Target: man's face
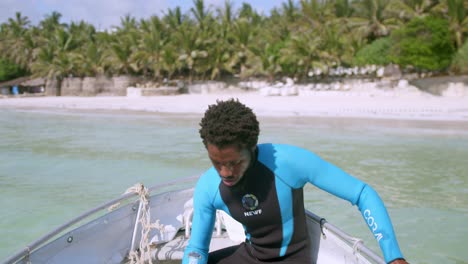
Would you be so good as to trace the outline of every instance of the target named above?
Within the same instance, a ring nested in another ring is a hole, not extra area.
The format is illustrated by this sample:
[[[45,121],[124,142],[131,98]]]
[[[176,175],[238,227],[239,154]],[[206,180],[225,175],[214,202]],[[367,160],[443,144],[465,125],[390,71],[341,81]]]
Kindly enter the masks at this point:
[[[247,149],[243,149],[239,150],[238,146],[228,146],[221,148],[211,144],[208,144],[207,147],[209,157],[213,165],[222,179],[223,184],[230,187],[238,183],[241,179],[249,166],[251,158],[251,154]]]

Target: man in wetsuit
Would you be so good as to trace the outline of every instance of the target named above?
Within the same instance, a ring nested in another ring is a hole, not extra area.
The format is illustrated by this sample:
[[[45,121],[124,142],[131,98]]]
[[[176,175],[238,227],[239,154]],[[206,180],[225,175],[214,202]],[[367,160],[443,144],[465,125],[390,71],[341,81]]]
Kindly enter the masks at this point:
[[[210,263],[236,264],[253,263],[313,263],[309,245],[303,196],[303,187],[308,182],[357,206],[366,220],[372,217],[370,228],[381,248],[386,262],[394,264],[405,264],[396,239],[391,222],[383,203],[378,195],[370,186],[348,174],[309,151],[295,146],[275,144],[257,144],[259,132],[259,124],[253,111],[235,99],[220,101],[209,107],[201,121],[200,134],[213,166],[201,176],[196,186],[194,196],[194,210],[191,237],[182,262],[187,264]],[[247,240],[239,245],[208,253],[217,208],[224,211],[242,224],[245,230]]]

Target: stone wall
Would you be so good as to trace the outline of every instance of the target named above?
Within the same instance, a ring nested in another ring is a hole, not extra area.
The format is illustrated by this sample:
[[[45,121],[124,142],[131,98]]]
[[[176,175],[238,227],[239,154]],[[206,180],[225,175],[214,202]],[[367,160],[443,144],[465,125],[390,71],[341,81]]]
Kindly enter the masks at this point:
[[[46,80],[45,91],[45,95],[48,96],[58,96],[60,95],[59,91],[57,87],[57,83],[56,79],[48,79]]]
[[[95,78],[94,89],[95,94],[103,94],[107,93],[112,94],[113,81],[111,77],[108,77],[103,75]]]
[[[219,92],[225,89],[227,85],[225,82],[210,81],[207,81],[203,82],[195,82],[187,86],[188,93],[193,94],[204,94],[216,92]]]
[[[136,98],[134,97],[149,96],[157,96],[174,95],[181,94],[181,90],[177,87],[161,86],[162,87],[152,88],[128,87],[126,91],[126,96],[129,97]]]
[[[80,96],[82,92],[82,82],[83,82],[82,78],[74,77],[70,77],[68,78],[64,78],[61,85],[61,96]]]
[[[99,93],[99,90],[97,86],[97,78],[91,77],[84,77],[82,83],[81,96],[94,96]]]
[[[109,77],[103,76],[99,76],[97,77],[87,77],[83,78],[77,77],[69,77],[63,79],[60,88],[57,87],[57,81],[54,79],[47,80],[45,94],[48,96],[97,96],[101,95],[112,96],[125,96],[127,92],[127,87],[132,86],[141,79],[137,77],[127,76]]]
[[[118,76],[116,77],[112,77],[113,85],[112,87],[107,87],[111,89],[110,90],[104,92],[108,92],[112,94],[112,95],[125,96],[127,88],[131,86],[134,86],[138,79],[137,77],[122,76]]]
[[[185,84],[181,81],[175,86],[167,86],[153,87],[141,86],[141,83],[148,83],[143,78],[128,76],[108,77],[104,76],[79,78],[75,77],[63,78],[61,89],[57,89],[57,81],[53,79],[47,80],[45,95],[52,96],[127,96],[129,87],[139,88],[138,96],[148,96],[171,95],[184,93],[195,94],[226,93],[250,91],[258,92],[268,96],[274,95],[278,96],[313,95],[317,92],[333,91],[338,92],[347,92],[355,94],[377,94],[393,95],[408,94],[409,90],[412,94],[427,93],[439,96],[468,96],[468,76],[456,76],[419,78],[393,73],[395,74],[386,77],[382,75],[380,78],[357,78],[343,77],[321,81],[312,81],[305,83],[296,83],[292,78],[283,78],[283,80],[272,83],[263,80],[232,82],[214,81],[196,82],[192,84]]]
[[[143,88],[141,92],[142,96],[152,96],[171,95],[175,95],[180,94],[180,89],[177,87],[170,87],[160,86],[162,87],[154,88]]]

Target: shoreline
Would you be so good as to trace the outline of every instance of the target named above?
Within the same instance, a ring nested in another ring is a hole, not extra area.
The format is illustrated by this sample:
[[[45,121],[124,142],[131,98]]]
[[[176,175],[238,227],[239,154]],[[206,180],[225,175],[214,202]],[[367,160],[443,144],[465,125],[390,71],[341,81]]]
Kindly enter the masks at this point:
[[[203,114],[209,105],[216,103],[216,100],[226,100],[232,98],[236,98],[249,107],[260,117],[320,117],[363,118],[414,120],[455,121],[468,121],[468,97],[443,97],[426,95],[378,96],[367,94],[356,95],[356,94],[326,92],[303,96],[266,96],[253,92],[243,93],[189,94],[158,96],[132,97],[117,96],[79,97],[32,97],[4,98],[0,99],[0,109],[48,109],[71,110],[106,110],[132,111],[156,113],[191,114]]]

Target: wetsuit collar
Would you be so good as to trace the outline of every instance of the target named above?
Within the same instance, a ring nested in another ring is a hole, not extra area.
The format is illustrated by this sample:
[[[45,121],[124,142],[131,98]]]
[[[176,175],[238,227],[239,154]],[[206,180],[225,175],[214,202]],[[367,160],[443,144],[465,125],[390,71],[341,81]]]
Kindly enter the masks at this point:
[[[252,174],[253,169],[256,165],[258,158],[258,147],[256,146],[254,150],[250,150],[250,155],[251,157],[249,165],[241,179],[237,184],[232,187],[234,189],[238,190],[242,190],[247,180],[246,179],[252,176],[253,172]]]

